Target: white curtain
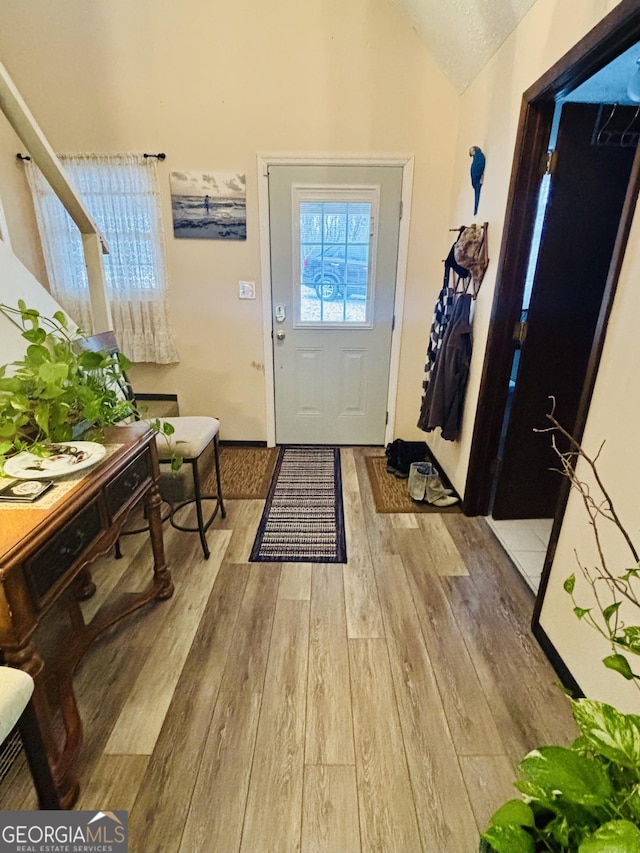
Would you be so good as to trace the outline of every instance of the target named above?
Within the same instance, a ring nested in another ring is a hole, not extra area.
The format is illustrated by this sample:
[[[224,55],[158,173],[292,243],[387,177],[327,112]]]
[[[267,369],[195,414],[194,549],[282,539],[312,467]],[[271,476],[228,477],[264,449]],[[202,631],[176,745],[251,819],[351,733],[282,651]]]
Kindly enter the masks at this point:
[[[110,254],[103,256],[107,287],[114,327],[121,351],[133,362],[173,363],[178,361],[178,355],[168,315],[166,266],[161,209],[155,159],[132,155],[61,155],[60,159],[77,191],[108,242]],[[63,308],[88,334],[92,332],[88,282],[80,232],[36,165],[29,160],[26,165],[52,293]]]

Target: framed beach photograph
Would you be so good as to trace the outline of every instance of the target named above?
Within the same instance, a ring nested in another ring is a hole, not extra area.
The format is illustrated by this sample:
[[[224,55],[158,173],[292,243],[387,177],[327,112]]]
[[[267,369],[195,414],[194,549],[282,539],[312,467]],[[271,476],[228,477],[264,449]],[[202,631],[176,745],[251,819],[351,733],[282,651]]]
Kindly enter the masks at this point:
[[[176,238],[239,240],[246,240],[246,178],[244,174],[225,172],[198,173],[194,172],[174,171],[170,173],[170,184],[174,234]]]

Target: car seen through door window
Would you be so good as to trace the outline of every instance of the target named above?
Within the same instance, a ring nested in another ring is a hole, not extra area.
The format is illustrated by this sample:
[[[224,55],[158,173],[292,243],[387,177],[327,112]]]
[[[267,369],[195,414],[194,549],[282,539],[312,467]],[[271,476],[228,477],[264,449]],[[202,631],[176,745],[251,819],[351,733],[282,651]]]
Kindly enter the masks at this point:
[[[302,253],[301,283],[314,289],[318,297],[325,300],[331,300],[339,298],[366,298],[369,272],[369,245],[328,245],[306,247],[306,252]]]

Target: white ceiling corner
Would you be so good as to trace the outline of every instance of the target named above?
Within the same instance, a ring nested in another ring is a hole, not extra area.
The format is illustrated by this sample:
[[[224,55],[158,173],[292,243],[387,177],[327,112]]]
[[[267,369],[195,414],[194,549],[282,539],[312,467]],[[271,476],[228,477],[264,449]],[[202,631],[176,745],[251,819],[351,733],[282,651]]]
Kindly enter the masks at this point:
[[[464,91],[515,28],[536,0],[389,0],[408,16],[436,62],[460,93]]]

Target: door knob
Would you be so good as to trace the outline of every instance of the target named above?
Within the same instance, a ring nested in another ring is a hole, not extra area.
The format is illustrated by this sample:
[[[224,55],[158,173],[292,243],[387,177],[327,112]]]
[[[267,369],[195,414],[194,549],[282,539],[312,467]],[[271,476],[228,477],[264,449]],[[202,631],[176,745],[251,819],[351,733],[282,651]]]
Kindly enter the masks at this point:
[[[276,332],[276,338],[279,340],[284,340],[286,336],[284,331],[280,330]]]

